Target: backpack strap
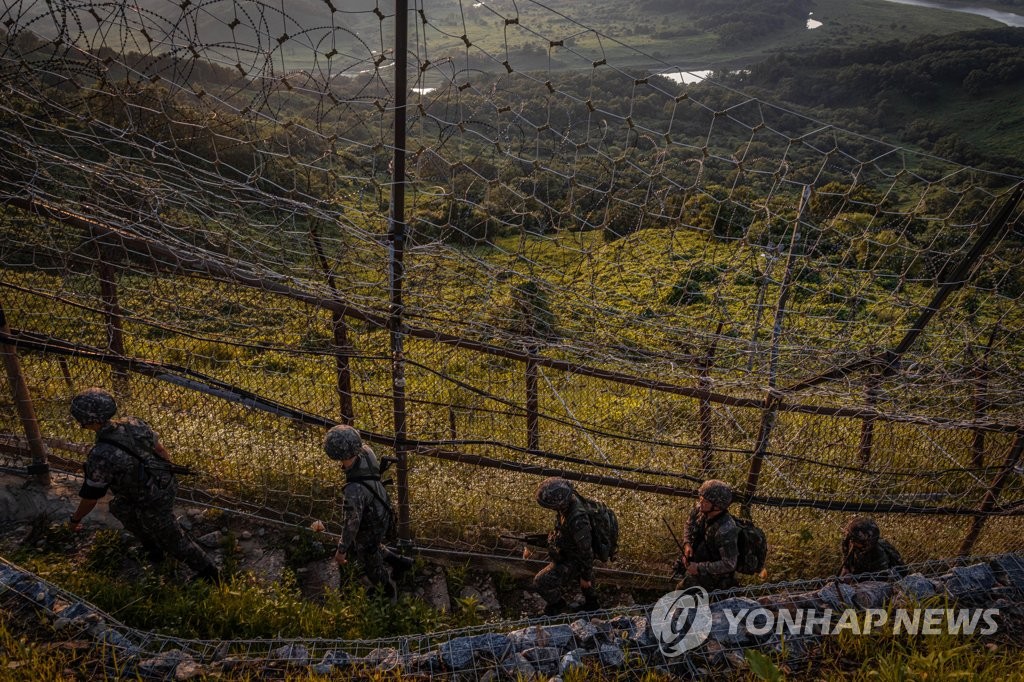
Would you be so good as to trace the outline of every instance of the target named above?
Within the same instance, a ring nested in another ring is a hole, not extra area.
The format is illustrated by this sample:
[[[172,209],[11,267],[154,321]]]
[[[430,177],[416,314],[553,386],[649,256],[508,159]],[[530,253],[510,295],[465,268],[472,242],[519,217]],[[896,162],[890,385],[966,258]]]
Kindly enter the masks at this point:
[[[384,497],[380,496],[373,486],[369,485],[369,481],[380,481],[380,476],[361,476],[347,479],[345,486],[355,483],[361,486],[369,492],[375,500],[379,502],[392,517],[394,516],[394,511],[389,501]]]

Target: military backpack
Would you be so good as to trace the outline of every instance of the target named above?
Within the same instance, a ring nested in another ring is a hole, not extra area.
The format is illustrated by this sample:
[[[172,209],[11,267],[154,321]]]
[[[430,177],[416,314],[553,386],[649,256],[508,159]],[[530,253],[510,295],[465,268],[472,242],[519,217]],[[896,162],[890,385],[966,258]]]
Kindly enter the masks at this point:
[[[173,464],[152,450],[146,447],[132,448],[125,443],[115,439],[101,436],[97,438],[97,442],[111,446],[131,456],[136,462],[135,479],[130,483],[132,491],[127,494],[141,501],[150,501],[164,497],[165,492],[175,481],[175,474],[194,474],[189,468]]]
[[[738,548],[738,555],[736,571],[745,574],[758,574],[764,567],[767,554],[767,539],[765,533],[751,521],[733,516],[734,520],[739,531],[737,544]]]
[[[605,562],[613,560],[617,551],[619,528],[618,521],[614,511],[604,503],[586,498],[577,493],[576,496],[583,509],[587,514],[591,527],[593,554],[599,560]]]
[[[897,549],[890,543],[884,539],[881,538],[877,541],[879,546],[885,554],[890,569],[900,568],[905,564]]]
[[[374,459],[377,463],[379,473],[373,474],[350,476],[346,476],[346,486],[352,483],[360,485],[369,492],[372,497],[379,503],[384,512],[387,528],[384,535],[384,540],[389,543],[395,542],[398,538],[398,520],[397,515],[386,493],[382,496],[370,482],[378,482],[382,485],[392,484],[392,480],[383,480],[383,475],[396,460],[388,457],[383,457],[378,461],[374,452]]]

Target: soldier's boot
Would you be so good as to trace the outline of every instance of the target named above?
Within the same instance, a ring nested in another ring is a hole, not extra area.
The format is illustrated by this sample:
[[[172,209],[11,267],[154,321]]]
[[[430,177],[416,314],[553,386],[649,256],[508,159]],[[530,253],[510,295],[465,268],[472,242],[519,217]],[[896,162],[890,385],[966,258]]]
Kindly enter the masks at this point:
[[[555,616],[567,612],[568,606],[564,599],[560,599],[556,601],[547,603],[544,609],[543,615],[548,616]]]
[[[152,565],[156,566],[162,563],[166,558],[166,552],[161,548],[155,545],[145,546],[144,544],[143,549],[147,559]]]
[[[588,612],[600,610],[601,606],[597,596],[597,592],[593,588],[583,591],[585,599],[579,610],[582,612]]]
[[[395,580],[401,580],[404,575],[414,566],[414,559],[394,552],[389,548],[383,549],[383,556],[386,563],[390,566],[392,575]]]

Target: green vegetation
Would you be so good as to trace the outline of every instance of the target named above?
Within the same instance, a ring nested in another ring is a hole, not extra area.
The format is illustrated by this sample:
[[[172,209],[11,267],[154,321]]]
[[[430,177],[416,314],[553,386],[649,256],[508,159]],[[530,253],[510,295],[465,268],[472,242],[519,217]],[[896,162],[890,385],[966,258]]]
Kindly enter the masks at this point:
[[[1018,28],[1003,28],[867,44],[846,48],[836,47],[788,50],[752,67],[749,73],[737,78],[745,89],[775,100],[791,102],[821,118],[859,127],[869,134],[879,134],[921,147],[964,164],[1019,175],[1023,174],[1024,137],[1013,132],[1022,121],[1019,105],[1024,77],[1024,38]]]
[[[329,589],[320,602],[302,600],[289,571],[279,583],[269,585],[248,574],[238,574],[224,587],[179,583],[170,566],[148,567],[118,532],[100,531],[82,547],[83,539],[62,529],[39,527],[28,544],[14,553],[15,561],[87,599],[124,624],[164,635],[209,641],[295,638],[369,640],[407,634],[435,633],[481,623],[472,600],[459,600],[453,613],[435,611],[416,598],[404,595],[395,607],[366,593],[356,582],[343,579],[340,591]],[[732,680],[860,680],[950,679],[959,675],[981,680],[1020,680],[1019,613],[1003,610],[998,633],[986,637],[948,634],[912,637],[878,627],[868,636],[850,630],[825,638],[803,656],[791,659],[786,645],[778,656],[749,649],[745,651],[746,670],[724,666],[713,673]],[[83,637],[65,641],[66,635],[11,601],[0,612],[0,667],[7,681],[63,679],[102,680],[115,679],[119,670],[100,647]],[[642,680],[670,679],[655,671],[586,669],[567,674],[570,680]],[[265,679],[266,670],[243,665],[194,678],[233,680]],[[275,679],[320,679],[310,670],[274,670]],[[363,669],[354,673],[360,679],[404,679],[393,673]],[[466,567],[450,569],[449,582],[455,586],[466,574]],[[919,605],[923,608],[949,608],[936,598]],[[253,653],[243,647],[239,656]]]
[[[39,535],[43,550],[22,548],[14,553],[11,560],[90,602],[130,627],[194,639],[315,638],[370,639],[437,631],[481,624],[476,608],[441,612],[430,608],[422,601],[407,594],[394,606],[387,599],[367,592],[349,568],[342,575],[342,588],[328,590],[322,603],[303,599],[291,570],[285,570],[280,581],[268,584],[249,574],[238,575],[222,587],[212,587],[202,582],[183,583],[176,575],[172,561],[153,568],[126,542],[119,531],[101,530],[82,548],[82,538],[71,538],[61,529],[51,529]]]
[[[828,669],[825,675],[829,678],[854,681],[869,680],[921,680],[962,679],[995,681],[1000,680],[1022,679],[1020,664],[1021,652],[1013,635],[1005,635],[994,641],[984,641],[978,637],[967,637],[948,634],[924,637],[907,637],[884,632],[861,637],[845,631],[837,637],[826,639],[822,655]],[[1012,623],[1008,629],[1012,630],[1018,626]]]

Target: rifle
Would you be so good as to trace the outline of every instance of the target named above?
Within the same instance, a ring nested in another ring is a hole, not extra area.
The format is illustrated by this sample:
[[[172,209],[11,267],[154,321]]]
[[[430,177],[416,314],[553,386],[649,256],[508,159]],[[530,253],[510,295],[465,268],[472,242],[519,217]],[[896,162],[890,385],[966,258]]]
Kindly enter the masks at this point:
[[[671,526],[666,519],[662,517],[663,522],[668,530],[675,543],[680,550],[681,554],[685,555],[685,548],[679,540]]]
[[[533,534],[501,534],[502,538],[515,540],[526,545],[543,548],[549,548],[548,533],[535,533]]]
[[[120,442],[111,438],[97,437],[97,443],[102,443],[116,448],[128,454],[138,462],[142,467],[146,467],[146,460],[140,455],[132,449]],[[187,466],[175,464],[157,452],[154,453],[157,460],[163,462],[167,465],[170,472],[175,475],[195,475],[198,473]]]
[[[392,465],[398,463],[398,458],[387,456],[381,456],[378,461],[380,477],[381,475],[382,479],[384,475]],[[385,481],[381,480],[384,485],[393,484],[392,478]]]
[[[685,571],[688,561],[686,555],[684,546],[679,540],[668,521],[663,516],[662,518],[663,522],[668,530],[675,543],[680,550],[680,558],[673,567],[673,577],[676,578],[682,577],[682,575]]]
[[[854,550],[853,544],[850,543],[845,552],[838,570],[835,575],[840,578],[846,577],[842,573],[845,570]],[[846,545],[845,541],[841,544]]]

